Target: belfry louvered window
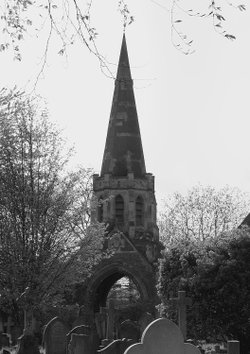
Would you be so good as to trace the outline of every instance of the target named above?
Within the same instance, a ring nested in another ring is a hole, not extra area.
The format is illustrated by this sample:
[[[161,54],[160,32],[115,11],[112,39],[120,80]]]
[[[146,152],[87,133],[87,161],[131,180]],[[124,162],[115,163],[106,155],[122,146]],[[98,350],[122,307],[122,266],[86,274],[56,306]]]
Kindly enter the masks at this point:
[[[117,195],[115,198],[115,217],[117,222],[119,223],[123,223],[124,221],[124,201],[122,196],[121,195]]]
[[[142,226],[144,221],[144,205],[143,198],[140,196],[138,196],[136,200],[135,208],[136,214],[136,225],[138,226]]]

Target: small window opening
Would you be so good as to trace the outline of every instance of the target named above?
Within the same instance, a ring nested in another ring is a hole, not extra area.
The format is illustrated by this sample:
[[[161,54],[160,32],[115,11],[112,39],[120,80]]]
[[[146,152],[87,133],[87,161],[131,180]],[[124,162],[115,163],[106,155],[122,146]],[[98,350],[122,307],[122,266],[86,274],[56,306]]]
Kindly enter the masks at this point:
[[[138,196],[136,200],[136,225],[139,226],[143,226],[144,218],[144,204],[143,200],[141,196]]]
[[[123,223],[124,221],[124,201],[121,195],[117,195],[115,199],[115,217],[117,222],[119,223]]]

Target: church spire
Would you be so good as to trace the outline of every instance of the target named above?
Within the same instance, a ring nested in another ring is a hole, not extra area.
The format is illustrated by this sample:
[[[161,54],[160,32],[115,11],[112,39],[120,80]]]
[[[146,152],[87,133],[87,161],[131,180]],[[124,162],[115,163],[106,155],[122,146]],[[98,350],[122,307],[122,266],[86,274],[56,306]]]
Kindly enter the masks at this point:
[[[108,174],[118,177],[126,176],[130,173],[134,173],[134,177],[140,178],[145,176],[146,171],[142,146],[139,126],[135,101],[133,87],[126,42],[125,33],[123,37],[119,60],[112,105],[106,142],[101,171],[101,175]]]

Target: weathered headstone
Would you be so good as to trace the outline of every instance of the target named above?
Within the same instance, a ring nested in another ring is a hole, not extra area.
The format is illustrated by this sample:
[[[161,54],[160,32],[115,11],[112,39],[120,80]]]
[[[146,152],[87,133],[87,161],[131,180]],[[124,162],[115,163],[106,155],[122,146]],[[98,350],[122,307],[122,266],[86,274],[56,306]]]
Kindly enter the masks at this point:
[[[191,300],[191,298],[187,298],[186,296],[186,292],[184,291],[178,291],[178,297],[176,298],[170,298],[170,300],[173,304],[177,305],[178,313],[178,323],[184,337],[185,340],[186,338],[187,332],[186,328],[187,328],[186,309],[186,307],[192,303]]]
[[[68,325],[58,317],[55,317],[47,324],[44,330],[43,337],[43,341],[45,352],[47,354],[65,354],[67,347],[67,339],[66,337],[70,329]]]
[[[140,338],[140,329],[138,325],[131,320],[129,319],[124,321],[123,321],[120,326],[120,331],[119,336],[122,340],[122,338],[131,339],[135,341],[135,342],[139,340]]]
[[[86,354],[90,353],[91,347],[90,339],[89,335],[84,334],[80,334],[72,333],[70,342],[68,348],[68,354]]]
[[[83,334],[89,336],[90,336],[90,327],[85,325],[79,325],[81,326],[77,326],[70,330],[71,331],[67,334],[66,338],[67,342],[67,349],[71,340],[72,335],[75,334]]]
[[[239,354],[240,352],[240,342],[236,340],[231,340],[227,342],[227,353],[230,354]]]
[[[124,354],[160,354],[164,353],[179,354],[201,354],[198,348],[192,344],[184,343],[184,338],[182,333],[178,326],[171,321],[164,318],[160,318],[152,322],[145,330],[142,336],[141,342],[131,346],[126,350]]]

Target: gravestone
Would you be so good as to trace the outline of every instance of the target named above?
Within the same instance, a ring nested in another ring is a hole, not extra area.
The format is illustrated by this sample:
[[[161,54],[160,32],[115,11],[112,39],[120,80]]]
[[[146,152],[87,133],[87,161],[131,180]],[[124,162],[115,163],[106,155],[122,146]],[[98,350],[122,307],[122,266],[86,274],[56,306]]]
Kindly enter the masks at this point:
[[[18,338],[18,344],[16,354],[40,354],[37,338],[31,333],[26,332]]]
[[[72,333],[70,342],[68,348],[68,354],[86,354],[90,353],[91,349],[90,336],[85,334],[80,334]]]
[[[90,326],[82,325],[78,326],[77,326],[70,330],[71,331],[67,334],[66,338],[67,344],[67,349],[71,340],[72,335],[75,334],[83,334],[89,336],[90,336]]]
[[[165,353],[178,354],[201,354],[198,348],[192,344],[184,343],[184,339],[183,335],[181,331],[177,325],[171,321],[164,318],[160,318],[152,322],[145,330],[142,336],[141,342],[131,346],[126,350],[124,354],[161,354]]]
[[[128,319],[128,320],[123,321],[120,326],[120,331],[119,336],[122,340],[122,338],[131,339],[135,341],[138,341],[140,338],[140,330],[138,326],[132,320]]]
[[[184,339],[186,339],[187,329],[186,331],[187,326],[186,311],[186,307],[192,303],[191,300],[191,298],[186,297],[186,292],[184,291],[178,291],[178,297],[176,298],[170,298],[170,302],[171,302],[176,305],[177,305],[178,313],[178,323],[184,337]]]
[[[44,330],[43,337],[43,343],[45,351],[45,354],[64,354],[66,353],[67,345],[67,340],[66,336],[70,329],[68,325],[58,317],[55,317],[47,324]]]
[[[231,340],[227,342],[227,353],[230,354],[239,354],[240,352],[240,342],[236,340]]]
[[[123,339],[119,339],[115,340],[110,343],[104,348],[101,349],[96,352],[99,354],[124,354],[124,352],[127,348],[131,346],[131,344],[135,343],[136,342],[130,339],[125,339],[125,338]]]

